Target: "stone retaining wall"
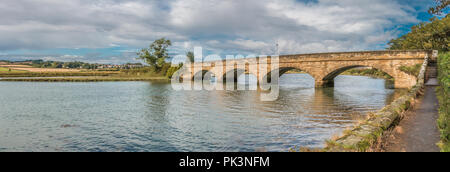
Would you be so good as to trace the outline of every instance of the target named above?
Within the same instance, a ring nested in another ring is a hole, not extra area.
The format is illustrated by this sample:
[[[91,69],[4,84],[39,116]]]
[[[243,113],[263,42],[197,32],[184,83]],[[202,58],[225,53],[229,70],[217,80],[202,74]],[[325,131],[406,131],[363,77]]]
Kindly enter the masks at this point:
[[[367,119],[356,126],[351,130],[344,131],[344,135],[334,140],[327,141],[327,146],[323,151],[338,152],[354,151],[363,152],[368,151],[371,147],[383,134],[387,130],[392,127],[397,125],[402,118],[402,114],[409,109],[410,109],[415,100],[419,96],[421,90],[424,86],[424,79],[426,70],[428,63],[430,57],[426,56],[420,71],[418,78],[417,84],[406,94],[397,99],[389,105],[378,111],[374,113],[369,113]]]

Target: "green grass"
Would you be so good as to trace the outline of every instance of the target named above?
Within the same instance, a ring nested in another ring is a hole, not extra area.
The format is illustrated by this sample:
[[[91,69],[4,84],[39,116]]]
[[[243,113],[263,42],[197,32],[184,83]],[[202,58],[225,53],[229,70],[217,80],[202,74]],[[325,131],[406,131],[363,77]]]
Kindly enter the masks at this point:
[[[411,75],[418,77],[419,74],[422,66],[422,64],[416,64],[418,65],[410,66],[403,66],[399,67],[399,70]]]
[[[0,68],[0,72],[10,72],[10,68],[9,70],[9,68],[1,67]],[[18,71],[16,70],[11,70],[12,71]]]
[[[146,71],[142,71],[134,73],[127,72],[109,71],[92,71],[70,72],[38,72],[16,71],[10,71],[6,68],[6,72],[5,70],[0,71],[0,77],[2,77],[2,81],[32,82],[92,82],[115,81],[169,81],[169,78],[165,76],[151,72]],[[53,78],[57,76],[59,78]]]
[[[373,77],[386,79],[389,80],[393,80],[393,77],[392,77],[386,73],[377,69],[351,69],[342,73],[342,75],[351,75],[368,76]]]
[[[165,77],[88,77],[86,78],[8,78],[4,78],[0,81],[7,81],[14,82],[12,81],[19,82],[99,82],[120,81],[160,81],[164,82],[169,81],[169,79]]]
[[[153,67],[148,67],[133,69],[123,69],[119,71],[98,71],[88,70],[76,72],[39,72],[17,71],[11,71],[7,68],[1,69],[0,72],[1,81],[43,82],[91,82],[114,81],[160,81],[165,82],[169,81],[174,72],[182,66],[173,67],[168,63],[164,64],[162,68],[157,70]]]
[[[120,75],[134,75],[141,76],[143,75],[149,77],[166,77],[171,78],[174,73],[182,67],[183,66],[172,67],[171,64],[167,63],[165,64],[164,64],[162,68],[158,70],[155,69],[155,67],[146,67],[134,69],[125,69],[121,70]]]
[[[437,124],[440,130],[441,136],[441,140],[438,144],[440,147],[442,152],[450,152],[450,113],[449,115],[450,107],[450,71],[449,73],[450,65],[450,53],[448,52],[446,53],[441,53],[438,59],[438,71],[439,75],[438,77],[440,86],[436,89],[439,101],[440,106],[439,111],[439,118]]]
[[[0,70],[0,77],[55,77],[74,76],[108,76],[117,75],[120,73],[118,72],[101,72],[97,71],[81,72],[35,72],[19,71],[15,71],[13,70],[12,72],[4,71]]]

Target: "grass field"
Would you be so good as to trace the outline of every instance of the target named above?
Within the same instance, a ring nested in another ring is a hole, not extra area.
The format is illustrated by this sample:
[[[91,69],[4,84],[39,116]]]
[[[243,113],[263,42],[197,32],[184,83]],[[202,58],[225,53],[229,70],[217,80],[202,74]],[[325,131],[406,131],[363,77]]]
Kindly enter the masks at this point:
[[[78,69],[70,69],[52,68],[36,68],[31,66],[25,65],[0,65],[0,68],[10,68],[13,70],[21,71],[36,72],[79,72],[82,70]]]
[[[9,70],[10,70],[9,68],[5,67],[0,67],[0,72],[10,72]],[[11,73],[12,72],[17,72],[18,70],[11,69]]]
[[[164,77],[116,77],[113,76],[109,77],[81,77],[79,78],[75,77],[71,77],[51,78],[2,78],[0,81],[7,81],[26,82],[98,82],[119,81],[155,81],[168,82],[169,80],[168,78]]]
[[[11,68],[14,70],[18,70],[32,72],[80,72],[80,70],[78,69],[62,69],[46,68]]]
[[[152,74],[139,73],[133,74],[117,71],[105,71],[83,70],[85,71],[77,70],[57,69],[53,70],[27,67],[28,70],[16,70],[19,69],[23,69],[23,66],[17,68],[18,66],[11,71],[10,72],[8,67],[13,67],[11,66],[4,66],[0,68],[0,75],[1,81],[7,81],[40,82],[93,82],[116,81],[163,81],[165,82],[170,80],[166,77],[162,76],[156,76]]]
[[[67,71],[63,72],[59,71],[51,72],[47,71],[43,72],[34,72],[26,71],[12,70],[10,73],[6,67],[6,70],[0,70],[0,77],[54,77],[75,76],[108,76],[117,75],[121,72],[99,71]]]

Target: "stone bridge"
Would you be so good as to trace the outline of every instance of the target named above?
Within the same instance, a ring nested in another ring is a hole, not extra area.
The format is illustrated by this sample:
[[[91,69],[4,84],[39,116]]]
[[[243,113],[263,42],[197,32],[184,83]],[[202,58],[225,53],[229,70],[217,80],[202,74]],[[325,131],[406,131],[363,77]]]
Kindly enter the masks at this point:
[[[281,55],[277,58],[273,57],[239,58],[238,59],[209,61],[187,64],[181,77],[184,79],[192,79],[199,78],[201,79],[208,74],[214,76],[218,81],[231,82],[235,82],[240,75],[245,73],[252,74],[258,78],[259,85],[262,81],[266,81],[270,82],[272,74],[281,75],[292,69],[297,69],[306,72],[314,78],[316,87],[326,87],[333,86],[334,78],[343,72],[350,69],[360,67],[371,67],[382,71],[393,77],[395,81],[395,88],[410,88],[415,85],[417,80],[415,76],[406,73],[400,70],[400,66],[412,66],[422,64],[427,56],[431,57],[434,52],[425,50],[413,50],[409,51],[372,51],[350,52],[326,53],[289,55]]]

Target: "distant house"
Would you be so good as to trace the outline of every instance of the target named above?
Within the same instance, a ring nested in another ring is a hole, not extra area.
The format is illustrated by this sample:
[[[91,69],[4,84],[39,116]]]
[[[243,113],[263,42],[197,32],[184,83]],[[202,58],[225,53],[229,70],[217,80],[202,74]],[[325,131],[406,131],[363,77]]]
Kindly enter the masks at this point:
[[[145,66],[140,63],[128,63],[126,64],[120,65],[119,68],[124,69],[128,69],[141,68]]]
[[[141,68],[145,66],[140,63],[130,63],[126,64],[119,65],[103,64],[95,64],[97,65],[97,69],[126,69]]]

